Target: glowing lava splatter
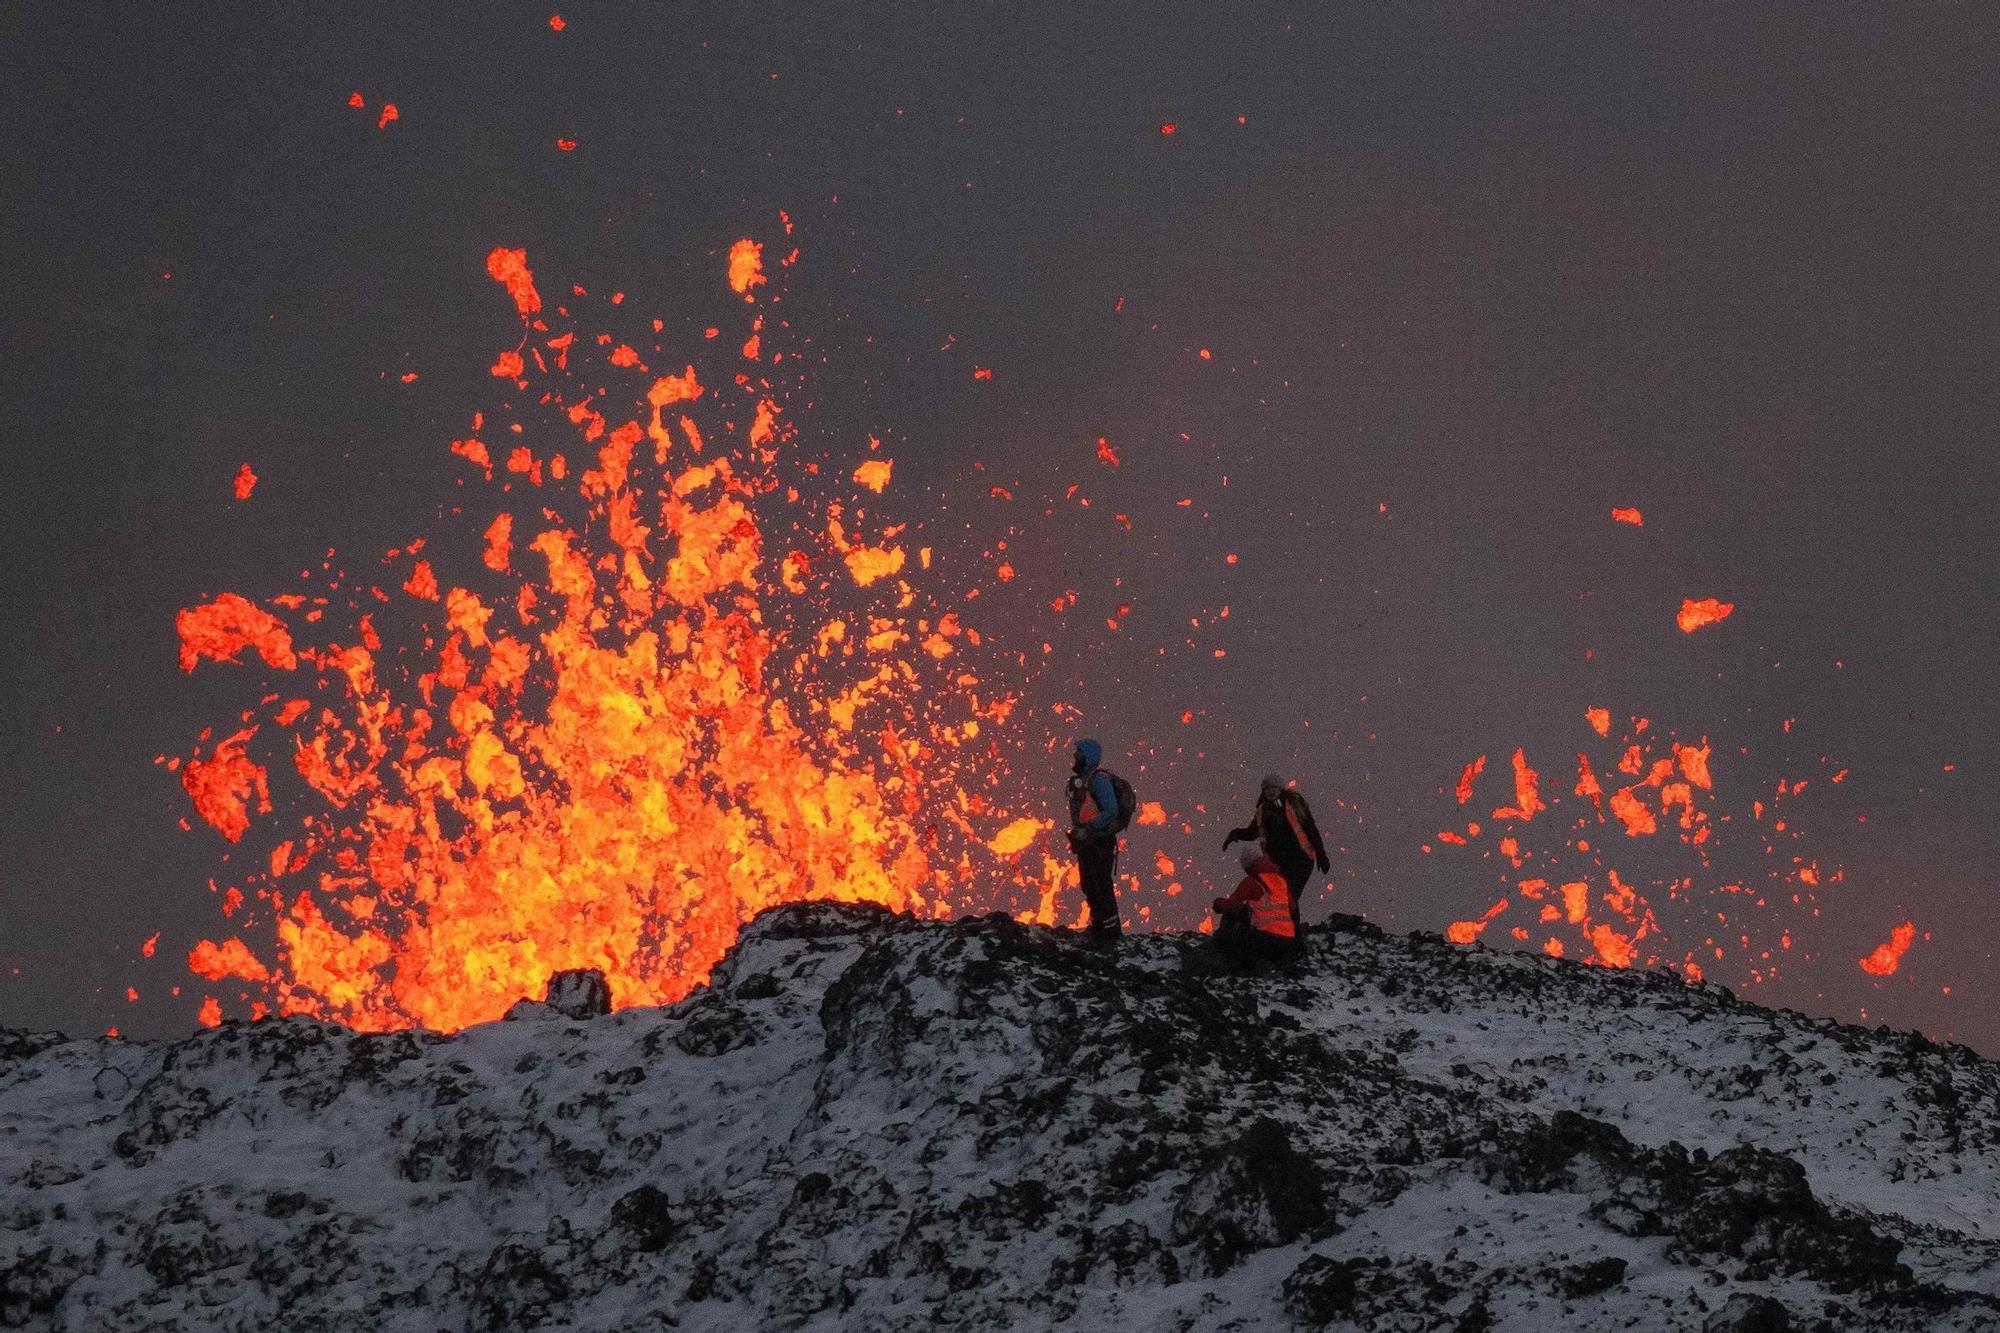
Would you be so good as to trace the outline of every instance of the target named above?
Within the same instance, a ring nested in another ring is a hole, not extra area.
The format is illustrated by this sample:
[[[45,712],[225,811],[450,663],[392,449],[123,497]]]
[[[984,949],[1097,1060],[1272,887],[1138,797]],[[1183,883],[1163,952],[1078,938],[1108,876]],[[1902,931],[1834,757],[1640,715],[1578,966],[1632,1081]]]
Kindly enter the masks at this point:
[[[1801,794],[1808,783],[1779,781],[1768,809],[1762,799],[1753,800],[1747,813],[1767,865],[1759,876],[1729,877],[1715,867],[1718,832],[1739,818],[1717,807],[1710,740],[1689,744],[1659,733],[1645,717],[1630,717],[1620,730],[1608,708],[1585,709],[1594,749],[1577,751],[1571,795],[1579,802],[1573,818],[1538,819],[1563,799],[1541,797],[1541,777],[1520,749],[1514,753],[1511,800],[1491,810],[1490,823],[1439,830],[1438,843],[1470,850],[1486,836],[1482,859],[1499,862],[1498,879],[1511,890],[1477,918],[1453,922],[1445,933],[1456,942],[1472,943],[1519,904],[1532,919],[1508,927],[1513,940],[1547,952],[1616,967],[1672,963],[1694,980],[1734,955],[1733,978],[1752,985],[1770,980],[1794,941],[1788,924],[1801,911],[1814,915],[1822,874],[1818,862],[1796,852],[1780,859],[1779,840],[1795,841],[1800,832],[1777,814],[1778,803]],[[1455,789],[1459,805],[1471,801],[1484,757],[1466,765]],[[1828,883],[1844,878],[1838,868],[1824,876]]]
[[[725,278],[751,325],[737,360],[700,371],[657,341],[644,353],[609,334],[584,335],[568,309],[545,301],[523,250],[494,248],[486,265],[521,317],[522,339],[491,366],[513,403],[450,446],[470,466],[461,508],[468,527],[390,550],[376,579],[333,572],[324,591],[252,601],[230,592],[179,613],[181,666],[260,657],[270,686],[237,728],[172,764],[203,819],[235,844],[278,804],[257,869],[221,892],[240,935],[198,944],[189,963],[206,980],[236,983],[235,999],[366,1028],[454,1028],[494,1018],[561,968],[602,968],[620,1005],[671,1002],[702,981],[750,915],[782,899],[833,898],[933,913],[1011,883],[1047,918],[1067,864],[1029,851],[1049,824],[1007,808],[1001,744],[1017,700],[981,676],[978,632],[912,578],[898,525],[873,508],[892,478],[892,459],[875,455],[828,469],[799,446],[786,406],[792,387],[758,341],[784,329],[757,241],[731,246]],[[864,489],[843,497],[827,484],[849,475]]]
[[[1890,939],[1881,944],[1868,955],[1859,961],[1860,968],[1871,975],[1885,977],[1896,973],[1904,955],[1916,938],[1916,928],[1913,922],[1907,921],[1893,928]]]
[[[1714,598],[1699,599],[1684,599],[1675,619],[1682,632],[1691,633],[1700,628],[1719,623],[1730,616],[1735,609],[1734,604],[1720,601]]]

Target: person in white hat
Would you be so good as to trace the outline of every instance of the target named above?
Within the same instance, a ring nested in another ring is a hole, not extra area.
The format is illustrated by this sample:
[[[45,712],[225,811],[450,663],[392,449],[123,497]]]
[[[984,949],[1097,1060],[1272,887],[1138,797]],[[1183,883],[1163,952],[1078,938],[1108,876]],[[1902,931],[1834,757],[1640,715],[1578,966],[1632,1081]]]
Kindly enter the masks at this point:
[[[1250,822],[1241,828],[1231,830],[1224,842],[1225,849],[1240,840],[1257,839],[1289,886],[1289,908],[1295,929],[1299,921],[1299,906],[1304,885],[1316,867],[1323,874],[1330,870],[1330,861],[1306,799],[1275,772],[1262,778],[1259,797]]]

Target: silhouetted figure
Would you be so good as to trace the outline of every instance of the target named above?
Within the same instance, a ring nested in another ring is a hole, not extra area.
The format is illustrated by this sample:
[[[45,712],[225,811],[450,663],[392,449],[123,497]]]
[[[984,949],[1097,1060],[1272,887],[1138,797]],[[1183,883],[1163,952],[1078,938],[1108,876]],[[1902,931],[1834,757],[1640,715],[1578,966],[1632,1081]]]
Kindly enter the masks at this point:
[[[1079,739],[1073,755],[1073,771],[1067,783],[1070,823],[1068,841],[1078,860],[1082,893],[1090,909],[1089,934],[1092,943],[1110,942],[1122,934],[1115,894],[1115,870],[1120,822],[1120,805],[1113,775],[1101,768],[1102,748],[1094,739]]]
[[[1299,937],[1293,910],[1290,886],[1277,864],[1256,845],[1245,847],[1239,857],[1246,874],[1232,894],[1211,904],[1220,919],[1212,939],[1212,949],[1220,966],[1239,968],[1288,959],[1296,955]]]
[[[1243,839],[1258,839],[1287,882],[1290,892],[1289,910],[1296,932],[1302,891],[1315,866],[1323,873],[1330,871],[1330,861],[1306,800],[1277,774],[1263,777],[1259,797],[1250,823],[1227,834],[1224,849]]]

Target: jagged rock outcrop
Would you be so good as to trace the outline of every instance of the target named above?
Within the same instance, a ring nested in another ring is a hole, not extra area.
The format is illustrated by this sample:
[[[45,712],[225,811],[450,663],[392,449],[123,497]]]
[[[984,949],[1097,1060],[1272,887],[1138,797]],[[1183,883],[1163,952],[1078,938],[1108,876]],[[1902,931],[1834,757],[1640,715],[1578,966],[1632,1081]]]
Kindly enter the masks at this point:
[[[503,1021],[514,1021],[542,1017],[557,1017],[579,1020],[605,1016],[611,1011],[611,994],[608,982],[601,971],[594,969],[558,971],[550,977],[544,1000],[538,1002],[525,999],[516,1002],[503,1017]]]
[[[1253,978],[1185,975],[1175,939],[1140,936],[1110,954],[1001,917],[930,924],[859,906],[782,907],[754,921],[706,988],[670,1009],[611,1011],[601,976],[566,973],[503,1022],[457,1034],[358,1035],[303,1019],[232,1024],[174,1043],[83,1040],[0,1032],[0,1327],[44,1329],[1015,1328],[1486,1330],[1994,1329],[2000,1320],[2000,1069],[1964,1050],[1743,1005],[1718,988],[1390,935],[1347,917],[1312,931],[1303,965]]]

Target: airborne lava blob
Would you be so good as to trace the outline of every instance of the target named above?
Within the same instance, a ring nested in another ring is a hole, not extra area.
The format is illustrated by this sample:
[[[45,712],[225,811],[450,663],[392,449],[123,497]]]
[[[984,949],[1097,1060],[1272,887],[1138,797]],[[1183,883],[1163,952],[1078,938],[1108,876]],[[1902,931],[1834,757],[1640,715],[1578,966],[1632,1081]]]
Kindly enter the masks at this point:
[[[1761,798],[1748,803],[1749,838],[1737,840],[1767,858],[1759,875],[1730,876],[1717,867],[1718,831],[1736,823],[1740,814],[1718,806],[1708,737],[1693,745],[1660,733],[1646,717],[1632,717],[1618,730],[1608,708],[1590,707],[1584,716],[1599,746],[1575,752],[1575,814],[1566,820],[1552,814],[1540,795],[1540,776],[1520,749],[1514,753],[1512,802],[1491,809],[1490,821],[1438,832],[1438,842],[1470,850],[1485,833],[1493,845],[1481,855],[1500,864],[1498,879],[1512,891],[1477,918],[1451,923],[1447,937],[1468,944],[1500,921],[1520,944],[1539,940],[1543,952],[1616,967],[1673,963],[1693,980],[1728,959],[1731,978],[1753,984],[1769,981],[1794,942],[1789,922],[1816,913],[1821,882],[1840,882],[1843,871],[1822,872],[1816,859],[1778,849],[1801,835],[1777,807],[1807,789],[1807,781],[1778,781],[1769,809]],[[1464,769],[1455,788],[1459,805],[1471,803],[1486,759],[1482,755]],[[1508,917],[1515,896],[1528,915]]]
[[[979,631],[962,622],[947,589],[919,589],[897,525],[874,508],[894,473],[887,457],[825,469],[795,449],[787,383],[759,341],[783,333],[758,242],[741,240],[728,252],[727,287],[743,302],[748,333],[731,365],[709,366],[579,330],[568,309],[545,302],[525,252],[496,248],[486,266],[519,312],[523,336],[491,366],[515,403],[449,446],[476,472],[462,506],[473,531],[440,533],[388,553],[380,581],[253,601],[229,592],[179,615],[182,667],[258,654],[269,686],[230,734],[173,763],[203,819],[236,844],[277,804],[257,871],[223,890],[223,911],[271,950],[265,958],[239,937],[197,945],[189,965],[261,1011],[310,1014],[366,1029],[459,1027],[495,1018],[561,968],[602,968],[620,1005],[671,1002],[703,980],[749,916],[783,899],[833,898],[943,914],[973,882],[991,899],[1010,885],[1045,918],[1066,866],[1031,849],[1046,822],[1020,813],[1000,746],[1018,699],[982,675]],[[866,490],[843,495],[828,486],[850,475]]]

